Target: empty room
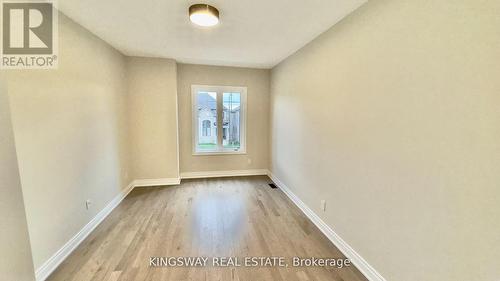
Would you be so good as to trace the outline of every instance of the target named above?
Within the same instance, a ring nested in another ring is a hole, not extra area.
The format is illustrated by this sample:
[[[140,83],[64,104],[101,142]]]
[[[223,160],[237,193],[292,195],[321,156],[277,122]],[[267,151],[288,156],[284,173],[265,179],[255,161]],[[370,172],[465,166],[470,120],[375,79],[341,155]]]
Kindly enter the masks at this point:
[[[309,0],[206,0],[0,0],[0,281],[450,281],[500,281],[500,0]]]

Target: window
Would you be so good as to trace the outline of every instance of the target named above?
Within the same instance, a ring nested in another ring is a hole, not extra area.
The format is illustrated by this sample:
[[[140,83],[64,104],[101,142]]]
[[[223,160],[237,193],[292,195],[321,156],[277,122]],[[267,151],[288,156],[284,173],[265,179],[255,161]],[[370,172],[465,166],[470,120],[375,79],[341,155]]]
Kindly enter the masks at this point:
[[[192,92],[193,130],[193,154],[197,155],[208,154],[234,154],[245,153],[245,134],[246,100],[246,87],[206,86],[192,85]]]
[[[223,95],[223,139],[222,143],[224,148],[230,149],[234,148],[239,149],[240,147],[240,128],[241,94],[238,92],[223,92],[222,97]]]
[[[203,133],[202,136],[205,137],[210,137],[211,135],[211,131],[210,126],[211,128],[211,124],[210,120],[205,120],[202,122],[203,126],[202,124],[203,129]]]

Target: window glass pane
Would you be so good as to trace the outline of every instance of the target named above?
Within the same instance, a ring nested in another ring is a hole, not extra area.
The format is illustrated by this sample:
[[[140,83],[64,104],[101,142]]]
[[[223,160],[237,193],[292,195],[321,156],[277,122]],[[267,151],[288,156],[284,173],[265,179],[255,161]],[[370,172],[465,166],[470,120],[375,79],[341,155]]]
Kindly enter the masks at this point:
[[[197,95],[198,136],[197,151],[203,152],[204,151],[213,151],[217,150],[217,92],[203,92],[199,91]]]
[[[223,145],[224,149],[236,150],[240,150],[240,127],[241,97],[240,93],[230,93],[224,92],[223,95]]]

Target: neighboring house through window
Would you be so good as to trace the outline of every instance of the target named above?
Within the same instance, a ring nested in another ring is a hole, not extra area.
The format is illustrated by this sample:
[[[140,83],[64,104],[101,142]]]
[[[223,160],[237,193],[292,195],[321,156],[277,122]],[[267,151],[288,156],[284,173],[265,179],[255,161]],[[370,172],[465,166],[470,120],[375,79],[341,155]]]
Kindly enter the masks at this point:
[[[202,86],[192,85],[193,125],[193,154],[216,154],[239,153],[245,153],[245,133],[246,87],[206,86]]]

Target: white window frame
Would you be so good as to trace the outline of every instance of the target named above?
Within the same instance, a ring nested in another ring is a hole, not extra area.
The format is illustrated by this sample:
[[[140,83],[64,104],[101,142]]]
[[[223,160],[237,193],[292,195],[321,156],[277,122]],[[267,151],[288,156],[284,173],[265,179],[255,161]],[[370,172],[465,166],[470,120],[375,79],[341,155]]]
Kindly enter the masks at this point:
[[[222,86],[200,85],[191,85],[192,117],[192,155],[221,155],[242,154],[246,154],[246,132],[247,124],[246,120],[247,108],[247,87],[239,86]],[[199,135],[197,93],[201,91],[204,92],[217,92],[217,151],[197,151],[197,146]],[[240,93],[240,100],[241,104],[240,115],[240,149],[236,151],[233,149],[224,149],[222,144],[223,132],[222,120],[223,120],[223,92],[236,92]]]

